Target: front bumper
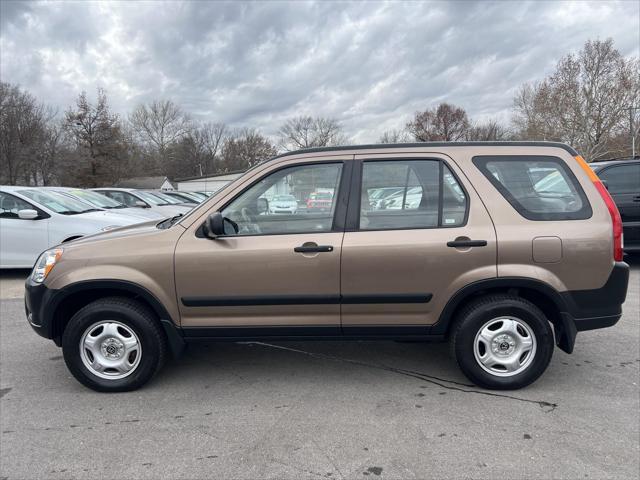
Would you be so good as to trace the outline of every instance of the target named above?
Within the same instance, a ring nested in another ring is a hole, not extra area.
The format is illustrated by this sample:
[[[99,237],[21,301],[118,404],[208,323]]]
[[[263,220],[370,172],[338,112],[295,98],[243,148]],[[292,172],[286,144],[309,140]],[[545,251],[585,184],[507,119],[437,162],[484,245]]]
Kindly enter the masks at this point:
[[[24,297],[25,303],[25,312],[29,323],[35,332],[41,336],[48,339],[54,339],[51,316],[47,314],[49,310],[55,291],[48,288],[43,284],[34,283],[30,276],[25,283],[25,293]]]

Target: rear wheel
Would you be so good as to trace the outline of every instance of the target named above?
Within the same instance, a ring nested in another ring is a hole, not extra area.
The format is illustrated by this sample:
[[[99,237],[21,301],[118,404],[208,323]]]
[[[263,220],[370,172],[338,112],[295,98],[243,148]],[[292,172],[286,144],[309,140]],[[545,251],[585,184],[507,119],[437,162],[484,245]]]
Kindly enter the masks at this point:
[[[62,340],[63,354],[67,366],[76,379],[88,387],[98,391],[110,392],[134,390],[143,385],[153,377],[161,367],[166,356],[166,342],[163,333],[152,312],[139,302],[126,298],[113,297],[96,301],[79,310],[71,319],[64,332]]]
[[[517,389],[531,384],[545,371],[551,359],[554,347],[553,333],[548,321],[542,312],[533,304],[517,296],[505,295],[491,295],[475,301],[462,310],[456,320],[456,324],[451,337],[452,350],[461,369],[466,376],[477,385],[492,389]]]

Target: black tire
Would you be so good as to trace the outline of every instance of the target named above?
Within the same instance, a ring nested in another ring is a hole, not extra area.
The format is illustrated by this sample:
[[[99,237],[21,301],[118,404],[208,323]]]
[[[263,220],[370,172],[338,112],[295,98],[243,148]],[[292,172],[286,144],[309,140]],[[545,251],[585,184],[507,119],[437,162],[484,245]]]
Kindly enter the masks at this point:
[[[522,388],[532,383],[539,378],[546,369],[551,359],[554,348],[554,336],[549,322],[541,310],[530,302],[517,296],[496,294],[482,297],[465,306],[457,315],[450,339],[452,352],[462,372],[475,384],[483,388],[501,390],[512,390]],[[499,376],[486,371],[476,359],[474,352],[474,344],[478,333],[487,322],[504,316],[517,318],[520,322],[524,322],[531,330],[535,336],[536,348],[532,359],[524,370],[512,376]]]
[[[153,313],[147,307],[132,299],[121,297],[109,297],[92,302],[81,309],[72,317],[64,331],[62,339],[62,347],[65,363],[72,374],[82,384],[94,390],[102,392],[119,392],[135,390],[149,381],[162,367],[166,359],[167,349],[165,335]],[[126,377],[117,379],[101,378],[91,371],[82,361],[80,349],[80,341],[86,330],[96,323],[105,320],[113,320],[125,325],[136,334],[140,342],[142,353],[136,368]]]

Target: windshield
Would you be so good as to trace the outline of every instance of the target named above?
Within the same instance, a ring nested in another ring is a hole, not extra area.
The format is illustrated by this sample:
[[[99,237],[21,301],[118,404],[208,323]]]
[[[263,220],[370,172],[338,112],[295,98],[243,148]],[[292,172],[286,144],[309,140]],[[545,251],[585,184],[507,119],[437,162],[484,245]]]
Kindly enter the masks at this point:
[[[59,214],[71,215],[98,210],[92,206],[92,205],[57,192],[51,191],[29,190],[20,190],[19,193],[39,204]]]
[[[171,196],[160,192],[153,192],[152,194],[156,196],[170,204],[178,204],[183,203],[182,201]]]
[[[153,205],[169,205],[171,202],[165,200],[156,195],[149,192],[141,191],[137,191],[134,193],[144,200]]]
[[[76,190],[67,191],[66,193],[80,200],[90,204],[96,207],[107,209],[127,208],[126,206],[104,195],[91,191],[83,190],[80,189]]]

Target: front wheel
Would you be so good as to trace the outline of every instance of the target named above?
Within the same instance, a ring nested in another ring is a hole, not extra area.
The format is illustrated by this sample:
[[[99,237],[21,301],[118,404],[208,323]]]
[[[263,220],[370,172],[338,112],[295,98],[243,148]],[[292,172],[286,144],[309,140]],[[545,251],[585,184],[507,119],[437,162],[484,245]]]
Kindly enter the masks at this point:
[[[522,388],[534,382],[546,369],[551,359],[554,347],[554,339],[552,330],[544,314],[534,304],[517,296],[505,295],[491,295],[477,300],[463,309],[458,316],[451,338],[452,350],[463,373],[476,384],[484,388],[505,390]]]
[[[139,302],[126,298],[113,297],[98,300],[89,304],[81,309],[72,317],[63,334],[62,345],[65,363],[76,379],[86,386],[97,391],[107,392],[130,391],[138,388],[150,380],[161,367],[166,356],[166,342],[162,331],[152,312]]]

